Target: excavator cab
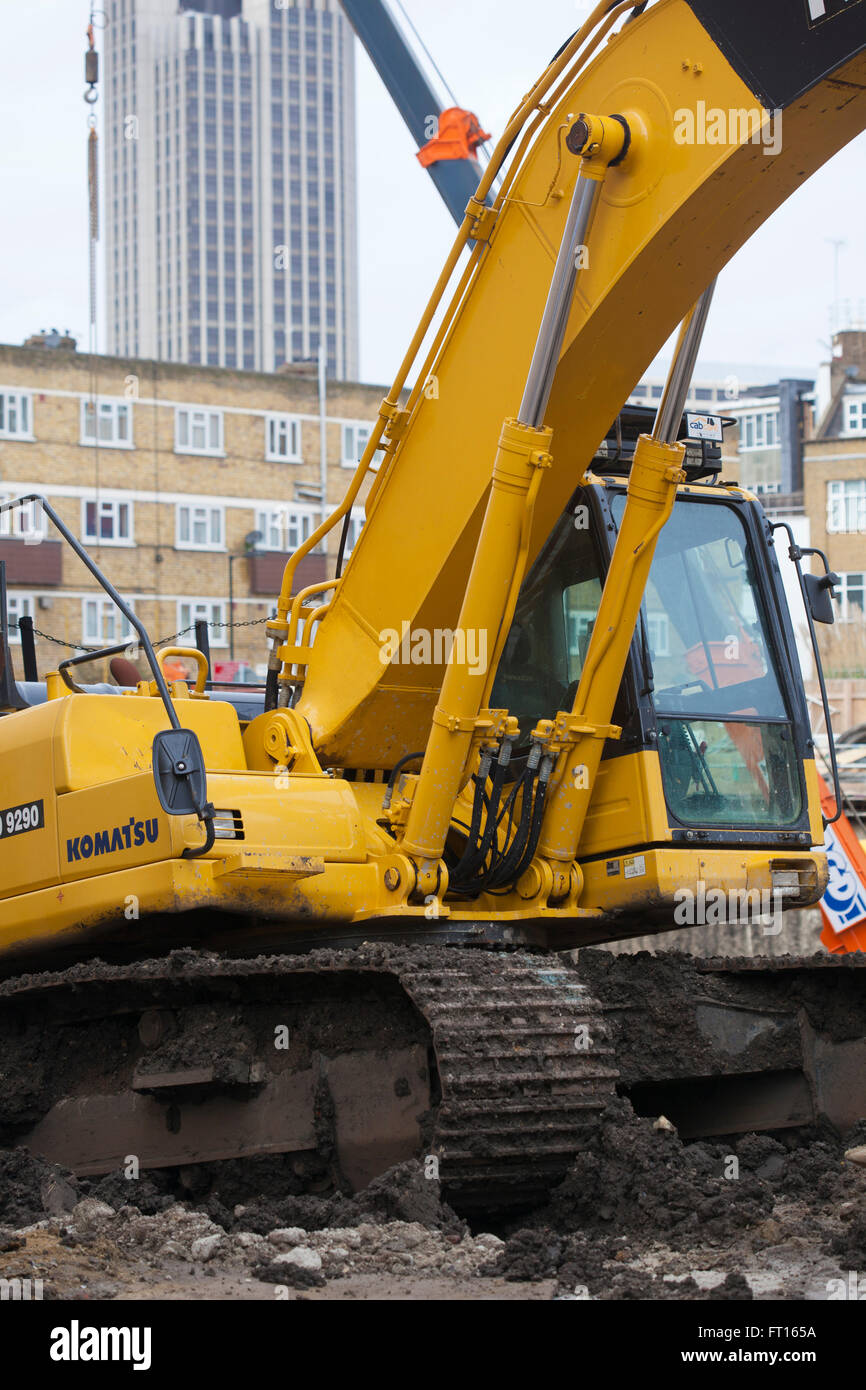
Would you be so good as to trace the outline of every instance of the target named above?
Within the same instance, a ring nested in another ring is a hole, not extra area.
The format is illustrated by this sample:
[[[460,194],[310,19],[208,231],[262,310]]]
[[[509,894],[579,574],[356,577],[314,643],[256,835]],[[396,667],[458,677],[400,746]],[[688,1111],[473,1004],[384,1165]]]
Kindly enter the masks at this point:
[[[658,542],[612,718],[622,735],[606,742],[586,823],[580,864],[590,880],[604,876],[605,902],[624,911],[642,862],[646,873],[655,846],[688,847],[795,850],[816,842],[809,809],[814,749],[795,638],[769,523],[759,501],[735,486],[717,484],[720,451],[702,443],[687,446],[687,477]],[[629,466],[637,436],[651,427],[653,412],[630,407],[619,416],[523,582],[493,689],[492,705],[506,707],[519,720],[518,764],[533,729],[550,709],[570,709],[578,688],[626,500]],[[799,863],[792,879],[780,877],[790,904],[813,899],[821,886],[815,868]]]

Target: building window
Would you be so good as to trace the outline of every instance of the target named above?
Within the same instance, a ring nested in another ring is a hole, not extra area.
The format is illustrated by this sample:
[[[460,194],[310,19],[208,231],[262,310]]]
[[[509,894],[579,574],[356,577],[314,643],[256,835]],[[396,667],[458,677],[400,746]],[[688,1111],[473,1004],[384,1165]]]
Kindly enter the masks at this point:
[[[848,572],[839,574],[839,582],[835,593],[839,619],[844,622],[863,621],[865,611],[864,596],[866,592],[866,575],[862,572]]]
[[[83,528],[84,541],[99,544],[131,545],[133,541],[133,507],[131,503],[101,498],[97,500],[85,500],[82,505]]]
[[[349,522],[346,534],[346,541],[344,551],[344,561],[348,559],[354,549],[365,521],[365,513],[363,508],[353,508],[350,514]]]
[[[94,598],[82,600],[82,640],[85,646],[98,646],[115,645],[134,638],[135,634],[122,613],[109,598]],[[133,607],[126,599],[128,606]]]
[[[11,644],[21,644],[20,631],[18,627],[18,620],[23,616],[33,617],[35,612],[35,600],[32,594],[8,591],[7,596],[7,620],[9,640]]]
[[[255,529],[259,531],[263,538],[259,548],[266,551],[294,552],[314,531],[314,518],[311,512],[289,507],[259,509],[255,515]]]
[[[849,400],[845,401],[845,416],[844,433],[851,435],[861,435],[866,434],[866,396]]]
[[[268,415],[266,419],[266,461],[302,462],[301,449],[301,422],[298,418],[287,415]]]
[[[97,443],[117,448],[132,448],[133,444],[131,403],[127,401],[97,399],[99,400],[81,400],[81,443],[88,446]]]
[[[827,531],[837,533],[854,533],[866,531],[866,478],[853,480],[832,481],[827,484]]]
[[[177,603],[177,627],[181,636],[193,634],[196,621],[205,621],[208,625],[208,640],[211,648],[224,647],[228,645],[227,631],[225,625],[225,606],[223,602],[206,599],[191,599]]]
[[[0,390],[0,437],[32,440],[32,403],[29,393]]]
[[[178,504],[176,508],[176,547],[180,549],[224,549],[224,508],[189,504]]]
[[[670,656],[669,624],[667,614],[649,612],[647,616],[647,633],[652,655],[655,659]]]
[[[342,443],[341,460],[342,466],[355,468],[360,461],[372,433],[373,425],[361,422],[354,422],[342,426]]]
[[[177,407],[175,414],[175,452],[205,455],[223,455],[223,416],[221,411],[196,409],[185,407]]]
[[[779,444],[779,414],[778,409],[748,412],[739,417],[739,452],[762,449],[777,448]]]
[[[27,504],[0,513],[0,537],[20,537],[35,543],[47,535],[47,522],[40,501],[34,501]],[[0,502],[8,502],[20,494],[7,489],[0,493]]]

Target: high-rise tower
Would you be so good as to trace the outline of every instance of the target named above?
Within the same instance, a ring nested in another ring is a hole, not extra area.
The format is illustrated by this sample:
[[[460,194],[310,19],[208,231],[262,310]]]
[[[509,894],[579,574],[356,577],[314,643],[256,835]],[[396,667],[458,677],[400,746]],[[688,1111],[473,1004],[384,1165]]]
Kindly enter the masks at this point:
[[[358,377],[354,36],[337,0],[105,0],[105,203],[108,352],[264,371],[316,355],[324,333],[330,374],[347,380]]]

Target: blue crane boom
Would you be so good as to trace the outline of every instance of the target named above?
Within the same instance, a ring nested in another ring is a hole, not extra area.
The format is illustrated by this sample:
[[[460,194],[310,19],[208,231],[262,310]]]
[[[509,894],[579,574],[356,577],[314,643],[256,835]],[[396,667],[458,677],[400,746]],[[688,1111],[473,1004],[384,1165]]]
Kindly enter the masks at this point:
[[[342,0],[343,7],[358,36],[420,150],[429,145],[431,137],[431,118],[439,119],[443,110],[441,103],[383,0]],[[475,193],[481,174],[480,163],[473,157],[456,158],[452,156],[423,160],[434,183],[456,223],[462,224],[467,203]]]

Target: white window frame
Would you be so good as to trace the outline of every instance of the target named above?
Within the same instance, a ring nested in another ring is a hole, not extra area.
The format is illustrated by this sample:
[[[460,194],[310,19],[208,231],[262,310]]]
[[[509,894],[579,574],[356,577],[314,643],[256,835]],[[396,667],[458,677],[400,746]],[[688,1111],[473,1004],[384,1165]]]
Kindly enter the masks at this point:
[[[228,631],[225,626],[215,626],[226,622],[226,605],[225,601],[202,597],[191,597],[186,599],[177,601],[176,618],[177,631],[185,633],[186,628],[193,628],[196,620],[203,619],[208,623],[208,639],[211,650],[229,647]],[[186,634],[191,643],[194,639],[194,631]],[[180,643],[184,644],[186,638],[182,638]]]
[[[33,400],[31,391],[2,387],[0,391],[0,401],[2,405],[0,412],[0,439],[34,442],[35,438],[33,431]],[[11,405],[15,410],[16,428],[9,428],[8,422]],[[21,429],[16,426],[22,414],[22,406],[27,420],[27,429]]]
[[[779,417],[780,412],[778,407],[765,407],[742,412],[737,418],[739,434],[738,453],[764,451],[780,447]]]
[[[199,456],[225,457],[224,446],[224,415],[222,410],[195,406],[176,406],[175,411],[175,430],[174,453]],[[205,441],[201,446],[193,441],[193,432],[199,428],[203,430]],[[181,437],[186,434],[186,443]]]
[[[183,503],[177,503],[175,509],[176,530],[175,547],[179,550],[194,550],[216,552],[225,552],[225,507],[190,501]],[[194,538],[196,526],[204,522],[207,539],[199,541]],[[218,539],[213,539],[215,531]]]
[[[261,551],[275,553],[293,553],[316,529],[317,512],[314,507],[307,508],[296,505],[281,504],[277,506],[259,506],[255,513],[255,529],[261,533],[262,539],[258,546]]]
[[[866,478],[860,479],[832,480],[827,482],[827,531],[831,534],[854,534],[866,532]]]
[[[350,515],[350,521],[346,536],[346,541],[343,558],[345,563],[351,555],[356,545],[366,519],[364,507],[352,507]]]
[[[36,544],[47,536],[47,521],[40,502],[34,501],[24,507],[0,513],[0,538],[22,538]],[[20,495],[20,490],[11,490],[7,488],[0,491],[0,502],[9,501]]]
[[[844,403],[845,411],[843,425],[843,433],[848,436],[861,436],[866,435],[866,394],[857,396],[845,398]]]
[[[80,445],[91,448],[96,444],[101,448],[134,450],[133,415],[133,402],[127,398],[99,397],[95,398],[96,417],[99,423],[100,430],[98,437],[88,434],[86,428],[89,411],[94,402],[91,397],[82,397],[80,404]],[[127,438],[120,437],[119,424],[123,417],[126,422]],[[105,434],[100,433],[103,423],[110,425],[110,432]]]
[[[111,599],[97,595],[82,599],[81,620],[82,642],[83,647],[99,647],[113,645],[138,640],[135,630],[129,626],[122,612]],[[87,626],[91,615],[95,616],[99,625],[99,632],[93,627]],[[115,632],[107,631],[107,619],[115,624]],[[125,601],[134,612],[134,607],[127,597]]]
[[[9,589],[7,593],[7,626],[10,645],[20,645],[21,639],[18,623],[18,618],[22,616],[29,616],[35,619],[36,605],[35,595],[31,592],[21,591]],[[14,611],[17,607],[18,611]]]
[[[299,464],[303,462],[302,453],[302,423],[300,417],[279,413],[268,413],[265,417],[265,461]]]
[[[652,655],[657,658],[670,656],[670,629],[668,613],[658,612],[646,614],[647,634]]]
[[[356,469],[374,429],[374,424],[364,421],[357,420],[343,423],[341,429],[341,467]],[[360,442],[363,437],[363,443]]]
[[[863,622],[866,618],[866,572],[839,572],[839,583],[836,589],[835,597],[837,608],[837,619],[842,623]],[[862,601],[853,607],[850,601],[850,591],[856,587]],[[851,584],[852,579],[857,584]]]
[[[81,499],[81,535],[86,544],[127,548],[135,546],[134,531],[134,503],[128,499],[101,495]],[[87,506],[94,506],[96,510],[96,533],[88,531],[87,520]],[[102,517],[111,518],[113,530],[112,537],[104,537],[100,534]],[[119,535],[122,507],[126,508],[128,534],[124,536]]]

